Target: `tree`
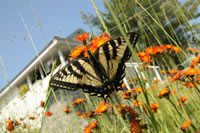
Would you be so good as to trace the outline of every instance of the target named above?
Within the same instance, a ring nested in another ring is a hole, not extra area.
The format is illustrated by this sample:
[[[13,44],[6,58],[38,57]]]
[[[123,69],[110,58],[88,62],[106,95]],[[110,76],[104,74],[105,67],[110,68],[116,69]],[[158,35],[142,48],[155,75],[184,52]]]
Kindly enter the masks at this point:
[[[170,44],[178,46],[184,49],[190,44],[193,37],[197,38],[198,34],[200,33],[199,22],[195,23],[198,19],[200,15],[198,8],[200,4],[199,0],[188,0],[185,2],[181,2],[177,0],[138,0],[139,2],[135,0],[109,0],[109,4],[110,4],[118,19],[126,31],[134,31],[140,33],[140,43],[143,44],[138,46],[139,50],[144,50],[144,48],[155,45],[159,45]],[[113,18],[111,13],[106,5],[104,0],[105,11],[101,13],[104,21],[112,37],[120,34],[119,30]],[[85,23],[88,23],[98,28],[104,33],[105,31],[97,15],[96,16],[90,13],[87,15],[84,13],[82,13],[82,17]],[[183,55],[175,55],[172,57],[168,57],[175,59],[175,63],[179,64],[187,58]]]
[[[191,39],[191,36],[195,36],[199,32],[197,26],[200,24],[198,23],[191,22],[195,20],[200,16],[200,12],[198,10],[200,3],[198,0],[188,0],[184,3],[176,0],[140,0],[138,4],[135,0],[108,0],[111,6],[118,18],[121,24],[129,31],[133,30],[138,32],[142,35],[140,40],[145,46],[163,44],[177,44],[181,47],[187,45]],[[105,23],[111,35],[117,35],[120,33],[112,16],[110,12],[104,1],[105,12],[101,12]],[[82,12],[82,17],[85,23],[89,22],[94,26],[98,28],[103,32],[105,32],[97,15],[95,16],[92,14],[87,15]]]

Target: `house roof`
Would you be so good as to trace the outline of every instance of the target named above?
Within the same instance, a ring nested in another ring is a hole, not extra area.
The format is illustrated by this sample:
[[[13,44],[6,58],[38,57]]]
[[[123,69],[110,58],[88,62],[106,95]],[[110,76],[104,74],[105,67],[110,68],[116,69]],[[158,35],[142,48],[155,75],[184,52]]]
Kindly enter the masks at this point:
[[[76,35],[84,32],[85,31],[79,28],[71,34],[66,38],[62,38],[55,36],[47,45],[31,62],[12,79],[5,87],[0,90],[0,98],[9,91],[9,89],[13,88],[19,81],[23,80],[23,78],[27,76],[31,70],[32,70],[37,66],[39,65],[41,60],[45,60],[46,58],[50,57],[51,53],[55,52],[55,50],[60,49],[64,51],[64,50],[68,50],[69,52],[69,49],[67,49],[66,45],[70,45],[70,47],[73,47],[81,44],[73,38],[75,38],[74,36]]]

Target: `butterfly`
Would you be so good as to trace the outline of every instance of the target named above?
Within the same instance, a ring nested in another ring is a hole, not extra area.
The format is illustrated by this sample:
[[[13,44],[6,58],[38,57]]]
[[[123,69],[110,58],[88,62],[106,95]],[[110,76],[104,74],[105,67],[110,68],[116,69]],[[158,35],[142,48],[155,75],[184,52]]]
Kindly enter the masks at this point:
[[[102,97],[105,99],[110,96],[113,91],[122,90],[121,86],[123,82],[123,78],[125,77],[125,67],[126,69],[125,63],[129,60],[131,56],[131,52],[124,38],[119,36],[108,41],[103,44],[93,53],[88,50],[88,57],[78,58],[72,59],[51,78],[50,83],[50,87],[57,89],[63,89],[75,91],[75,90],[82,89],[84,93],[88,93],[92,96]],[[129,39],[129,40],[134,48],[139,36],[137,33],[132,32],[127,34]]]

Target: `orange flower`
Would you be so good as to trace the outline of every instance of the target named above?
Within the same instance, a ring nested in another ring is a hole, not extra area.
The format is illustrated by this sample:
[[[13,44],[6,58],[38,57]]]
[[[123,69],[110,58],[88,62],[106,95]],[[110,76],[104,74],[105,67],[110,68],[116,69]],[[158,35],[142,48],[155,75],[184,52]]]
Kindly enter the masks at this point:
[[[141,103],[143,102],[136,100],[134,100],[133,102],[133,106],[138,107],[143,104]]]
[[[137,56],[141,57],[146,56],[147,56],[149,55],[145,52],[141,52],[137,53]]]
[[[14,122],[15,126],[20,125],[21,125],[21,122],[20,124],[18,120],[14,120]]]
[[[135,117],[138,117],[138,113],[134,109],[128,106],[121,104],[120,107],[117,108],[118,111],[119,111],[122,115],[123,113],[127,112],[133,116]],[[120,107],[122,107],[120,108]],[[121,109],[122,108],[122,109]]]
[[[66,113],[70,113],[71,111],[69,108],[68,109],[64,109],[65,114]]]
[[[158,83],[158,81],[160,80],[156,79],[155,78],[154,83]]]
[[[28,125],[27,128],[30,129],[31,127],[31,125]]]
[[[65,114],[66,113],[70,113],[71,112],[70,107],[67,103],[66,108],[67,109],[64,109]]]
[[[198,54],[199,52],[197,49],[193,48],[187,48],[187,51],[191,52],[195,54]]]
[[[184,122],[181,126],[181,130],[185,131],[185,129],[187,129],[192,123],[192,121],[190,120],[188,120]]]
[[[98,125],[97,121],[93,121],[90,125],[86,126],[84,130],[84,133],[91,133],[92,129],[97,127]]]
[[[8,120],[4,123],[11,124],[13,123],[13,121],[9,119],[10,120]]]
[[[127,87],[126,86],[126,84],[124,83],[120,86],[123,88]]]
[[[16,128],[15,127],[13,124],[9,123],[6,128],[7,130],[11,132],[12,131]]]
[[[76,100],[72,102],[72,105],[77,105],[86,101],[86,98],[85,97],[83,98],[76,99]]]
[[[128,95],[135,91],[134,89],[129,89],[131,90],[127,90],[126,89],[125,94]]]
[[[185,97],[181,97],[180,100],[183,104],[187,99],[187,97],[183,96]]]
[[[35,118],[35,116],[29,116],[29,119],[34,120]]]
[[[44,103],[45,105],[44,101],[41,101],[40,104],[41,107],[44,107]]]
[[[189,76],[193,76],[199,74],[200,74],[200,70],[198,70],[194,68],[190,68],[186,70],[183,72],[184,75]]]
[[[166,86],[166,88],[160,91],[159,95],[157,96],[160,98],[164,97],[168,97],[170,93],[169,86]]]
[[[149,48],[146,48],[145,52],[148,54],[152,54],[150,55],[154,54],[153,50],[154,52],[154,47],[148,47]]]
[[[174,89],[172,89],[172,91],[174,94],[175,96],[176,94],[176,90]]]
[[[23,123],[23,128],[26,128],[26,123]]]
[[[90,117],[94,115],[94,112],[89,112],[87,115],[87,117]]]
[[[185,102],[187,99],[187,97],[183,96],[185,97],[181,97],[178,101],[177,107],[178,105],[178,108],[180,104]]]
[[[152,113],[156,113],[158,108],[160,108],[159,104],[155,103],[151,103],[153,104],[150,104],[150,107],[152,111]]]
[[[128,96],[124,93],[125,94],[121,94],[122,99],[130,99],[130,96]]]
[[[91,46],[89,50],[93,53],[97,50],[96,49],[106,42],[110,40],[112,38],[106,33],[104,33],[104,34],[98,37],[93,38],[93,40],[91,42]]]
[[[144,90],[140,87],[137,87],[136,89],[138,93],[140,93]]]
[[[152,57],[148,55],[147,56],[143,56],[139,59],[143,62],[146,63],[152,62],[151,58]]]
[[[172,49],[173,51],[177,53],[181,51],[180,50],[179,48],[174,46]]]
[[[137,120],[134,118],[133,118],[130,124],[131,129],[131,133],[143,133],[143,131],[141,131],[147,127],[144,125],[140,125],[140,121],[142,120]]]
[[[88,38],[89,32],[86,32],[82,34],[76,36],[76,39],[82,42],[86,40]]]
[[[67,104],[66,107],[68,109],[71,107]]]
[[[76,112],[76,113],[79,117],[81,114],[81,112]]]
[[[88,49],[88,47],[84,45],[80,46],[75,47],[69,55],[70,56],[72,57],[70,58],[75,58],[81,56],[81,57],[85,56],[83,57],[88,57],[87,51]]]
[[[45,114],[46,116],[50,116],[54,113],[47,111],[46,111]]]
[[[192,62],[196,67],[200,61],[200,56],[196,57],[192,60]]]
[[[95,111],[95,114],[102,113],[108,110],[108,104],[104,104],[104,100],[102,100]]]
[[[193,63],[196,67],[200,62],[200,56],[197,57],[195,57],[192,61],[192,65]]]
[[[86,114],[86,112],[84,112],[83,114],[82,112],[81,119],[85,119],[84,118]]]
[[[195,87],[193,83],[191,82],[186,82],[182,85],[187,87],[194,88]],[[196,83],[195,82],[195,84],[196,84]]]
[[[171,49],[175,46],[168,44],[163,46],[168,49]]]
[[[136,98],[137,96],[137,92],[136,94],[135,89],[129,89],[131,90],[127,90],[123,93],[125,94],[122,94],[122,98],[126,99],[130,99],[132,97]]]
[[[161,73],[164,74],[167,72],[165,70],[161,70]]]

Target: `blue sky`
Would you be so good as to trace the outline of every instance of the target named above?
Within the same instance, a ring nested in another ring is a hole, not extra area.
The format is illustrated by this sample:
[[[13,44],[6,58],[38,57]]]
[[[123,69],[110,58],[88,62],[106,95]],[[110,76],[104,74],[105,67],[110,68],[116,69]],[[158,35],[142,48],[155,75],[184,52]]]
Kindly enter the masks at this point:
[[[90,31],[89,26],[84,24],[81,18],[80,11],[87,12],[95,13],[95,10],[90,0],[57,0],[59,1],[51,0],[0,0],[0,43],[0,55],[3,59],[7,74],[9,80],[11,80],[32,60],[36,55],[34,49],[30,40],[26,34],[26,30],[22,21],[19,14],[20,12],[28,27],[34,42],[37,48],[38,52],[41,51],[54,36],[65,37],[70,34],[78,28],[82,28],[86,31]],[[0,89],[4,87],[7,83],[1,64],[0,65]],[[100,10],[104,10],[103,5],[103,0],[95,0],[97,5]],[[33,11],[34,10],[41,26],[39,27]],[[42,27],[42,32],[40,31]]]

